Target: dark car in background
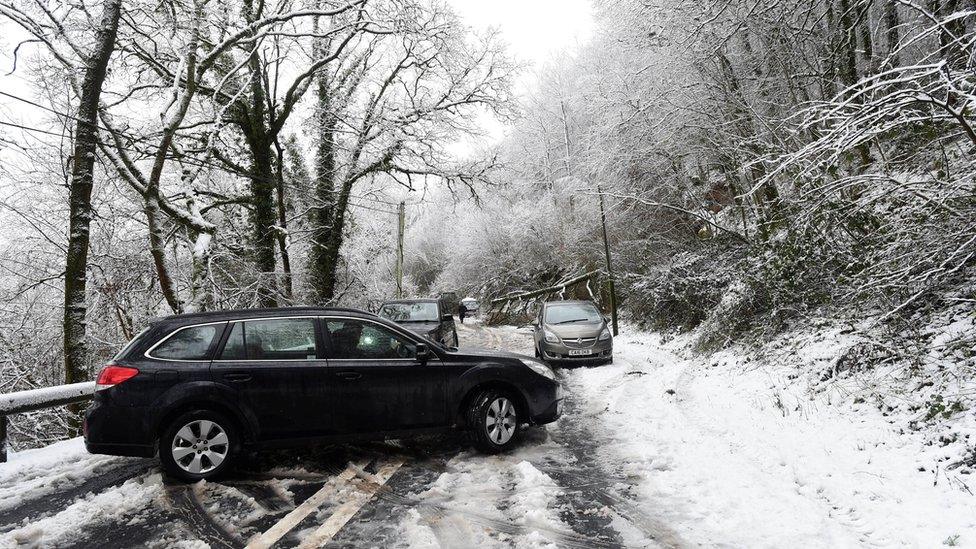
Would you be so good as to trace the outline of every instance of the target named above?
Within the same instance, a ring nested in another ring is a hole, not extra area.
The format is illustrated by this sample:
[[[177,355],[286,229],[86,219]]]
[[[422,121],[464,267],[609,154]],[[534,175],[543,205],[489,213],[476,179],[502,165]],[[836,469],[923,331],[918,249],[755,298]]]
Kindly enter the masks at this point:
[[[400,324],[407,329],[420,335],[426,337],[447,347],[458,347],[458,339],[454,317],[447,309],[444,301],[440,299],[430,298],[428,299],[408,299],[388,301],[381,305],[378,312],[379,316]]]
[[[388,320],[358,310],[332,308],[283,308],[200,313],[172,316],[152,323],[99,372],[94,400],[86,411],[83,430],[87,449],[90,453],[150,457],[157,453],[164,468],[170,475],[194,482],[224,473],[242,449],[293,446],[318,441],[395,438],[460,429],[470,432],[477,448],[490,453],[508,450],[516,441],[523,425],[555,422],[561,411],[561,389],[550,367],[532,358],[504,352],[455,352],[430,342]]]
[[[467,297],[461,300],[460,304],[465,307],[466,312],[471,315],[475,315],[479,312],[480,306],[479,302],[475,298],[471,297]]]
[[[536,357],[550,363],[573,364],[586,364],[613,363],[612,336],[606,319],[601,313],[596,304],[590,301],[567,301],[553,301],[544,303],[532,323]]]

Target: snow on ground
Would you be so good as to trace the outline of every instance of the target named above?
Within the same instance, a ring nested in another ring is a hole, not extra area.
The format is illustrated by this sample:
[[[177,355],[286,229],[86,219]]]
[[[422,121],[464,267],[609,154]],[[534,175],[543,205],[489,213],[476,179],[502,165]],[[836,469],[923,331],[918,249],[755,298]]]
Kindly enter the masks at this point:
[[[837,391],[812,391],[807,379],[797,373],[803,365],[837,356],[839,350],[850,343],[840,331],[811,338],[796,345],[788,367],[777,359],[767,361],[736,349],[701,358],[686,352],[691,338],[679,338],[666,343],[658,336],[627,329],[615,340],[615,365],[566,370],[566,388],[582,396],[594,426],[612,433],[600,450],[607,462],[624,462],[624,474],[640,479],[640,497],[646,507],[670,508],[674,528],[683,540],[708,546],[765,547],[833,547],[878,546],[934,547],[944,545],[976,546],[976,498],[958,481],[950,483],[944,473],[931,467],[941,449],[929,445],[924,433],[906,432],[881,409],[844,391],[849,398],[838,398]]]
[[[91,494],[75,502],[57,514],[38,520],[0,536],[0,548],[15,547],[59,547],[75,541],[81,526],[103,522],[113,522],[134,523],[145,518],[141,516],[143,512],[151,512],[150,504],[162,493],[161,477],[158,473],[138,477],[127,481],[118,488],[97,494]]]
[[[82,437],[59,442],[41,448],[9,453],[7,464],[0,465],[0,512],[17,506],[26,498],[33,499],[46,494],[58,492],[63,486],[72,486],[84,479],[94,476],[116,464],[126,462],[125,458],[87,454]]]
[[[558,540],[574,536],[572,529],[560,520],[556,502],[560,489],[553,480],[534,466],[529,460],[541,459],[547,448],[554,449],[551,441],[540,444],[527,445],[510,455],[485,456],[469,451],[462,452],[447,462],[447,471],[441,474],[434,483],[421,492],[410,496],[418,503],[401,521],[400,526],[411,547],[505,547],[550,548],[560,547]]]

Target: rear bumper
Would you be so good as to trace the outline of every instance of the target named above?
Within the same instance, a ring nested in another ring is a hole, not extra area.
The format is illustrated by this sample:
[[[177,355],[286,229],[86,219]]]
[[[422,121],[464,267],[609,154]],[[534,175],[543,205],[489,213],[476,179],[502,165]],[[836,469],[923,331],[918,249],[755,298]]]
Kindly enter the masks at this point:
[[[103,401],[104,396],[96,395],[95,399],[85,412],[83,430],[86,448],[91,453],[125,456],[152,457],[155,453],[155,445],[147,423],[148,410],[143,407],[131,407],[114,405]]]

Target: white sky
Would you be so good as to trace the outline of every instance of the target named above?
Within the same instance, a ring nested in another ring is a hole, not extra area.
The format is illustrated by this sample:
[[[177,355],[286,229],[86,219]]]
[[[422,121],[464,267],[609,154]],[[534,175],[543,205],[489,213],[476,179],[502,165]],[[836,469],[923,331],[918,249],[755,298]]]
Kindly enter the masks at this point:
[[[508,52],[526,69],[516,84],[516,94],[534,88],[536,70],[548,61],[574,51],[589,40],[594,26],[592,0],[447,0],[466,24],[477,30],[498,29],[502,39],[508,45]],[[29,98],[33,95],[25,78],[26,72],[23,66],[12,77],[4,74],[10,70],[12,61],[11,50],[24,33],[4,20],[0,22],[0,72],[0,90]],[[29,125],[36,125],[36,120],[49,115],[40,109],[0,96],[0,113],[4,119],[15,122],[34,121]],[[484,129],[488,143],[497,142],[504,136],[505,127],[488,114],[479,117],[479,122]],[[466,156],[479,146],[472,142],[462,142],[451,148],[460,156]],[[18,130],[6,126],[3,130],[9,134]],[[32,48],[26,48],[20,53],[30,55]]]
[[[509,50],[520,60],[537,64],[587,41],[593,28],[592,0],[447,0],[463,19],[465,23],[477,29],[497,28],[510,46]]]
[[[498,29],[512,56],[526,67],[515,91],[522,92],[533,87],[536,70],[548,61],[568,52],[572,52],[589,40],[594,26],[592,0],[447,0],[465,23],[477,30]],[[504,127],[488,116],[483,116],[482,125],[494,141],[500,139],[504,133]],[[471,145],[459,145],[459,155]]]

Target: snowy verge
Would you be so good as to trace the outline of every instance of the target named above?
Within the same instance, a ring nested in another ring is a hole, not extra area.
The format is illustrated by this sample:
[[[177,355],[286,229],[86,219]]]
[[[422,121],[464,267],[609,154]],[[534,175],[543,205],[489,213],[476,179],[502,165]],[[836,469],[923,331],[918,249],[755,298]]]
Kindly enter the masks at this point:
[[[788,333],[776,353],[733,349],[702,358],[687,352],[693,338],[683,336],[665,343],[660,336],[627,329],[615,341],[615,365],[566,371],[567,388],[582,397],[593,420],[615,434],[602,450],[609,461],[625,462],[623,474],[640,479],[640,497],[647,506],[668,506],[677,518],[673,526],[684,539],[703,544],[751,547],[976,546],[976,499],[968,489],[974,484],[966,467],[949,472],[938,466],[960,448],[932,444],[927,432],[905,429],[911,413],[893,414],[891,408],[868,402],[850,386],[832,382],[829,391],[817,385],[822,377],[802,374],[832,362],[852,343],[841,329],[803,338]]]

